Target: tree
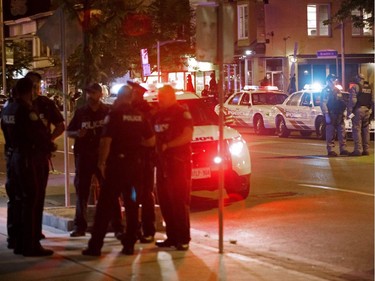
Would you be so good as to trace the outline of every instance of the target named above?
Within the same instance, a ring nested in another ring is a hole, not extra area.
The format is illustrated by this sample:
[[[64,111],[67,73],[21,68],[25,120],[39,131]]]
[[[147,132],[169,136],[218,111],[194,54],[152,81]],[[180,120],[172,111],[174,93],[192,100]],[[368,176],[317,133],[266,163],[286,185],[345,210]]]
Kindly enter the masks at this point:
[[[374,17],[374,0],[344,0],[341,4],[340,9],[335,13],[331,19],[325,22],[325,24],[330,24],[334,22],[342,22],[348,19],[350,19],[355,27],[360,28],[367,26],[373,29]],[[371,15],[367,18],[364,18],[362,13],[360,16],[351,14],[353,13],[351,12],[357,10],[364,11],[367,15]]]
[[[188,0],[158,0],[154,1],[130,0],[84,0],[82,5],[77,5],[77,0],[56,0],[56,5],[65,4],[71,16],[80,17],[84,34],[84,42],[82,46],[78,47],[68,61],[68,74],[70,82],[80,87],[95,81],[107,84],[116,78],[124,76],[129,71],[136,73],[141,73],[140,54],[140,49],[148,48],[150,56],[150,62],[156,64],[156,52],[155,45],[157,40],[185,39],[188,43],[193,30],[190,24],[191,11]],[[168,48],[168,56],[164,56],[163,65],[180,65],[184,62],[180,58],[187,53],[192,53],[189,43],[183,44],[171,44]]]
[[[10,92],[10,89],[14,87],[15,83],[14,76],[18,74],[19,75],[23,75],[22,71],[25,69],[30,69],[31,63],[33,59],[32,55],[31,50],[25,41],[12,41],[8,43],[7,42],[5,48],[8,53],[12,55],[12,62],[6,65],[6,86],[7,92]],[[0,70],[1,75],[2,77],[2,70]],[[0,81],[2,87],[2,80],[1,82]],[[2,62],[0,57],[1,64]],[[0,52],[1,55],[1,49]]]

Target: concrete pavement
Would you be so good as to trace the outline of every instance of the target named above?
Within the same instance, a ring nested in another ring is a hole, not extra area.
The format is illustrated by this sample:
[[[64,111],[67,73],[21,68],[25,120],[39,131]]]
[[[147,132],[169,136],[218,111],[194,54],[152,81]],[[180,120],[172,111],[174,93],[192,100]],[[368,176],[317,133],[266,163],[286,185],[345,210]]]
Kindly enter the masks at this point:
[[[58,281],[111,280],[178,281],[205,280],[209,281],[218,280],[239,281],[243,280],[252,281],[305,281],[344,280],[339,278],[332,278],[317,277],[313,270],[310,275],[306,270],[299,271],[293,267],[280,265],[280,263],[254,255],[251,256],[240,254],[228,246],[223,254],[219,254],[217,246],[218,242],[213,238],[207,237],[200,231],[192,229],[192,239],[189,250],[185,252],[178,251],[171,249],[159,249],[153,244],[136,244],[134,256],[128,256],[121,254],[122,247],[120,242],[114,238],[113,232],[107,234],[101,257],[89,257],[81,255],[81,250],[86,246],[90,236],[75,238],[69,237],[68,231],[46,225],[43,225],[43,232],[47,238],[41,241],[44,247],[54,250],[54,255],[50,257],[25,257],[13,254],[12,250],[7,249],[6,236],[6,198],[4,186],[2,181],[0,188],[0,280],[13,281],[46,280]],[[59,182],[59,175],[52,175],[49,182],[50,185],[63,184],[63,174]],[[48,224],[52,225],[61,219],[58,211],[49,218]],[[165,235],[161,232],[156,233],[156,239],[163,239]]]

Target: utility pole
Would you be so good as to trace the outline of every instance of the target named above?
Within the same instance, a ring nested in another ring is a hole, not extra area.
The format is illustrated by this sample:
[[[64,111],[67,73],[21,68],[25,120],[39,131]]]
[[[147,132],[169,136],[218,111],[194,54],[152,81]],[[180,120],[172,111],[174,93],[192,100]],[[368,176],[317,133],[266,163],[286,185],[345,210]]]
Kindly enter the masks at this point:
[[[3,90],[3,94],[6,95],[7,94],[6,79],[6,50],[5,46],[4,29],[3,10],[3,2],[4,1],[0,0],[0,25],[1,23],[0,30],[1,43],[2,61],[2,76]]]

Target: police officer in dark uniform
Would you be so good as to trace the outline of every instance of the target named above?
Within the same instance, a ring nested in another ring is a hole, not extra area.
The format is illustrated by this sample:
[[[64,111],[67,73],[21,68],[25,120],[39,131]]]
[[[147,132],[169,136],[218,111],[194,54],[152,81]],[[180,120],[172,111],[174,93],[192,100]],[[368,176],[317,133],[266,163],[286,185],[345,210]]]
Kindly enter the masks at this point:
[[[104,179],[104,184],[99,196],[91,239],[89,240],[88,247],[82,251],[82,255],[100,256],[106,229],[110,218],[110,210],[121,193],[122,195],[126,212],[126,231],[122,238],[123,249],[122,253],[129,255],[134,254],[134,245],[138,238],[138,232],[139,222],[138,215],[141,180],[143,176],[143,150],[142,146],[153,146],[155,143],[155,138],[150,124],[141,112],[137,110],[131,105],[132,99],[132,89],[128,86],[123,86],[119,91],[116,102],[117,106],[107,116],[100,143],[98,167]]]
[[[76,191],[76,211],[74,221],[74,229],[69,236],[76,237],[84,236],[87,229],[87,209],[92,179],[97,172],[97,167],[99,143],[105,117],[108,113],[110,109],[108,106],[101,102],[102,92],[102,88],[97,82],[85,88],[87,95],[87,104],[81,107],[76,110],[73,117],[68,126],[67,131],[68,137],[74,138],[75,174],[74,184]],[[121,217],[121,209],[119,203],[110,207],[113,211],[113,217],[117,216],[117,220],[112,225],[116,236],[120,236],[122,232]]]
[[[150,243],[154,241],[154,237],[156,230],[155,222],[156,218],[155,211],[154,179],[155,157],[155,147],[143,147],[144,153],[144,169],[142,181],[142,195],[140,199],[140,202],[142,206],[141,213],[141,225],[139,235],[139,239],[141,243]],[[145,101],[143,95],[147,90],[137,83],[130,81],[126,82],[131,86],[133,93],[133,99],[132,104],[134,108],[142,112],[151,124],[153,123],[152,119],[155,112],[154,108]]]
[[[174,89],[170,85],[166,85],[159,89],[158,95],[160,110],[155,117],[154,127],[156,135],[157,167],[157,190],[160,207],[166,226],[166,231],[167,239],[156,241],[156,246],[161,247],[175,247],[179,250],[188,250],[190,239],[190,214],[191,172],[191,143],[193,132],[193,124],[191,115],[188,109],[182,106],[177,103]]]
[[[326,121],[326,145],[327,149],[328,157],[335,157],[339,155],[333,150],[335,145],[334,140],[335,140],[336,132],[338,138],[340,155],[350,155],[346,148],[346,139],[344,117],[344,112],[347,107],[347,105],[341,92],[335,85],[337,79],[334,74],[329,74],[326,79],[327,83],[326,87],[322,91],[322,96],[321,109]]]
[[[370,122],[370,118],[373,108],[373,100],[372,91],[369,85],[364,83],[364,75],[360,73],[355,78],[355,83],[351,84],[349,91],[349,95],[348,116],[353,113],[354,115],[352,118],[352,133],[354,144],[354,151],[349,155],[352,156],[369,155],[370,132],[369,127]]]
[[[15,200],[14,205],[13,222],[14,236],[14,253],[26,256],[48,256],[53,254],[52,250],[44,249],[39,242],[40,238],[41,221],[39,219],[43,210],[39,209],[44,191],[44,187],[40,179],[40,164],[47,156],[51,151],[52,146],[50,137],[47,133],[43,124],[37,113],[33,108],[32,103],[33,81],[28,78],[22,78],[17,83],[15,89],[16,96],[15,101],[6,106],[2,116],[1,125],[4,135],[7,148],[12,151],[9,160],[9,171],[8,176],[11,177]]]
[[[15,245],[15,227],[13,218],[16,213],[15,206],[15,186],[14,188],[15,182],[12,176],[10,168],[10,162],[13,151],[12,146],[11,148],[9,142],[10,141],[6,142],[7,136],[3,136],[5,137],[4,152],[4,158],[6,162],[6,178],[5,187],[8,198],[7,207],[7,235],[8,233],[7,241],[8,245],[6,246],[10,249],[14,249]],[[14,87],[11,91],[11,94],[9,98],[5,103],[3,108],[5,108],[14,102],[15,97],[15,91]],[[5,135],[6,131],[4,126],[5,126],[3,116],[1,122],[1,126]],[[3,110],[1,114],[2,116],[4,111]]]
[[[25,77],[31,79],[33,82],[33,105],[40,118],[45,126],[47,133],[50,137],[51,141],[51,144],[64,132],[65,128],[64,119],[60,111],[57,107],[54,101],[51,100],[46,96],[41,95],[41,84],[42,78],[40,74],[32,71],[27,73]],[[45,193],[47,187],[49,174],[49,163],[51,160],[51,154],[49,154],[44,160],[40,162],[41,173],[40,174],[40,180],[44,188],[42,193],[39,195],[42,197],[40,201],[42,203],[36,207],[40,209],[39,214],[43,214]],[[42,233],[42,229],[40,229],[40,235],[42,239],[46,237]],[[40,225],[42,225],[42,215],[37,219],[40,221]],[[52,150],[56,150],[58,146],[54,146],[56,147]]]

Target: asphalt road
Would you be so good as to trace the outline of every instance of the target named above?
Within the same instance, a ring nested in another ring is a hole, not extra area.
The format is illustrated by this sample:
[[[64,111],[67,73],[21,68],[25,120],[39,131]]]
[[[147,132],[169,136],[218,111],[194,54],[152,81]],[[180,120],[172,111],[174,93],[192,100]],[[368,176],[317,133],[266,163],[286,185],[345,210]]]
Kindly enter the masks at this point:
[[[374,149],[371,156],[326,158],[325,141],[293,135],[286,140],[275,136],[255,136],[247,130],[240,130],[250,146],[252,162],[252,175],[250,196],[244,201],[231,202],[227,200],[224,212],[224,244],[229,250],[248,255],[261,257],[288,266],[332,280],[336,278],[347,280],[374,280]],[[217,202],[212,194],[202,193],[193,197],[192,227],[201,229],[208,237],[217,238]],[[353,141],[348,141],[349,152],[353,150]]]

